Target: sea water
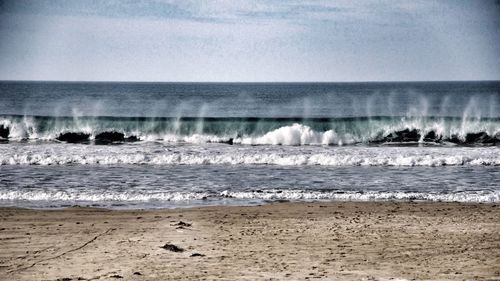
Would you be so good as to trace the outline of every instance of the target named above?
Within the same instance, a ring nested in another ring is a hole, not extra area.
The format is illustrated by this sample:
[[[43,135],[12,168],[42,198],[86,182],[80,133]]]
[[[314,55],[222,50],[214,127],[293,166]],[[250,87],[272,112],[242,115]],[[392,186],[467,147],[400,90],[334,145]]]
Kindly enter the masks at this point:
[[[500,202],[500,82],[416,82],[394,83],[166,83],[14,82],[0,82],[0,205],[40,208],[78,205],[117,208],[148,208],[230,204],[258,204],[280,200],[413,200],[479,202]]]

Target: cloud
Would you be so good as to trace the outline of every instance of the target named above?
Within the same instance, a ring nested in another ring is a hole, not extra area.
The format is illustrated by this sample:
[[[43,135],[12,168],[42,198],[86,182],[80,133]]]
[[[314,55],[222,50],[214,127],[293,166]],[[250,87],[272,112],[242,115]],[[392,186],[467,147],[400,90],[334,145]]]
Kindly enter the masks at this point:
[[[491,79],[499,76],[500,33],[498,27],[498,7],[494,1],[410,1],[152,1],[94,1],[82,0],[54,1],[0,1],[0,79],[110,80],[213,81],[285,81],[404,80]]]

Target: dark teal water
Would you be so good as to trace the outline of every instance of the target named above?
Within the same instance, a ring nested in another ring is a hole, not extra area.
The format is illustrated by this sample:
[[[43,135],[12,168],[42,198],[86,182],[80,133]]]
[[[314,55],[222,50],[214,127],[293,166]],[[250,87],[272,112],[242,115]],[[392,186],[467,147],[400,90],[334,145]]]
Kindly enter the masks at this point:
[[[351,117],[420,115],[462,117],[465,111],[469,110],[483,117],[500,117],[500,82],[426,82],[386,83],[129,83],[31,82],[0,82],[0,113],[10,115],[69,116],[80,115],[95,116],[160,117],[301,117]]]

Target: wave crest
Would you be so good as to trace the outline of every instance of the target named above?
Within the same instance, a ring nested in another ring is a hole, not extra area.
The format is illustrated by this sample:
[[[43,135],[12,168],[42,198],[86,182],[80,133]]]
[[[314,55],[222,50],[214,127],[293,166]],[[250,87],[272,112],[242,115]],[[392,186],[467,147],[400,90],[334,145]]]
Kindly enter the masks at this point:
[[[456,144],[463,145],[479,144],[484,145],[500,145],[500,119],[496,118],[483,119],[469,118],[395,117],[326,118],[305,119],[291,118],[155,118],[105,117],[86,117],[74,118],[64,117],[4,116],[0,118],[0,139],[12,141],[21,140],[37,140],[103,144],[142,141],[152,141],[198,143],[217,143],[263,145],[326,145],[400,143]]]

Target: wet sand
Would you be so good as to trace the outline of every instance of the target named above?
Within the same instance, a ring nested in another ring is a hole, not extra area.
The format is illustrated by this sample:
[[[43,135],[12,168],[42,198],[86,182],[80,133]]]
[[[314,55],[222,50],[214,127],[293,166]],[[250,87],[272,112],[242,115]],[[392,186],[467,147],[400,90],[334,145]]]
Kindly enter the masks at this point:
[[[280,203],[251,207],[210,207],[183,209],[142,211],[112,211],[100,209],[74,208],[59,210],[29,210],[13,208],[0,208],[0,280],[212,280],[216,279],[231,280],[362,280],[421,279],[458,280],[481,279],[500,280],[500,206],[491,204],[429,203],[401,202],[333,202],[329,203]]]

